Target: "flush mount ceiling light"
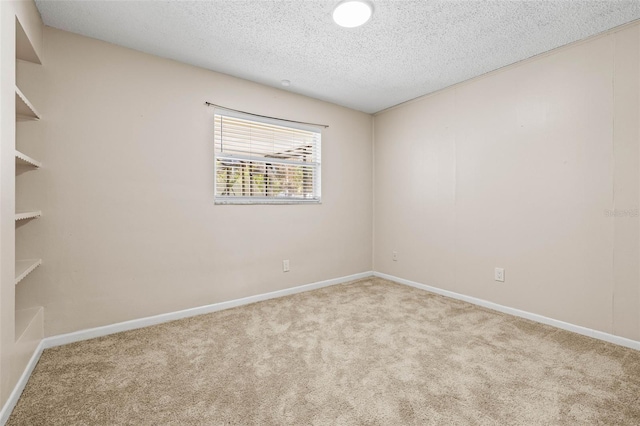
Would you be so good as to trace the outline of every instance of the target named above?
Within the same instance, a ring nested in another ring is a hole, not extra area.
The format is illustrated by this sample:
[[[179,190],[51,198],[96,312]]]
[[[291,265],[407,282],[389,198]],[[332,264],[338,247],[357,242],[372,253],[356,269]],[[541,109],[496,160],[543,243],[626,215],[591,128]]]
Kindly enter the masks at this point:
[[[337,5],[333,12],[333,19],[340,26],[348,28],[352,28],[360,26],[367,22],[372,17],[372,7],[370,3],[364,1],[348,0],[350,1],[345,1]]]

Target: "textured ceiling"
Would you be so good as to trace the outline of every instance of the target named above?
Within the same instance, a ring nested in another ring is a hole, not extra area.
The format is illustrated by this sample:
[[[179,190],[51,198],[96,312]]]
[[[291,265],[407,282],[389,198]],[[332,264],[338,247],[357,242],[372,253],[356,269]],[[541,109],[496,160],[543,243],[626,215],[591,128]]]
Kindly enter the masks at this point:
[[[371,113],[443,88],[552,49],[640,18],[640,1],[584,1],[578,0],[504,1],[373,0],[374,17],[362,27],[349,29],[339,27],[332,21],[331,13],[338,0],[310,0],[301,1],[271,0],[145,1],[37,1],[37,5],[47,25],[157,55],[280,88],[282,79],[292,81],[287,90]]]

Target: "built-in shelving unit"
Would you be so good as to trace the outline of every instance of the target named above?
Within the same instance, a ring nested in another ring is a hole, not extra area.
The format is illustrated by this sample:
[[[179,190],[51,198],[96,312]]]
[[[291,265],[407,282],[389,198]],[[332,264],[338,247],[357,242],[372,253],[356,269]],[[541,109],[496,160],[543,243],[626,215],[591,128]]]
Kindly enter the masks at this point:
[[[29,120],[40,120],[40,115],[35,108],[27,98],[17,86],[15,88],[16,116],[18,121]]]
[[[19,221],[24,220],[38,218],[41,216],[42,212],[40,211],[28,211],[24,212],[17,212],[15,216],[15,221]]]
[[[14,346],[11,350],[14,355],[13,366],[19,372],[24,369],[43,336],[44,308],[29,295],[34,293],[33,289],[39,289],[41,285],[34,271],[43,264],[41,248],[42,244],[38,243],[39,225],[30,221],[41,217],[42,211],[38,209],[39,174],[33,175],[34,171],[42,167],[42,162],[38,158],[41,152],[42,132],[40,121],[42,116],[37,107],[39,91],[42,87],[38,69],[33,64],[41,65],[39,45],[36,38],[42,35],[35,26],[39,21],[39,16],[34,15],[29,17],[23,16],[23,22],[16,16],[15,39],[16,72],[13,87],[15,94],[15,142],[14,149],[16,170],[15,177],[15,205],[18,210],[15,211],[15,247],[13,259],[15,269],[13,286],[15,295],[14,306]],[[22,206],[21,201],[27,201],[28,205]],[[33,8],[32,12],[37,13],[37,9]],[[11,151],[3,153],[11,155]]]
[[[42,259],[28,259],[24,260],[16,260],[15,275],[15,283],[16,285],[30,273],[42,264]]]
[[[15,151],[16,163],[16,164],[21,165],[30,166],[36,168],[40,168],[42,165],[42,163],[23,153],[17,150]]]
[[[46,174],[38,171],[47,152],[43,144],[46,138],[46,129],[42,113],[46,92],[43,64],[44,26],[36,5],[32,0],[20,1],[0,1],[1,16],[0,35],[0,58],[2,69],[0,77],[0,97],[2,101],[0,112],[0,158],[4,159],[0,168],[0,242],[2,253],[0,257],[0,294],[2,301],[0,316],[3,331],[0,336],[0,368],[2,375],[0,386],[0,405],[5,407],[0,418],[0,424],[6,420],[8,398],[22,389],[15,386],[24,375],[44,335],[44,306],[46,302],[43,298],[47,258],[43,237],[46,221],[38,219],[46,212],[43,198]]]

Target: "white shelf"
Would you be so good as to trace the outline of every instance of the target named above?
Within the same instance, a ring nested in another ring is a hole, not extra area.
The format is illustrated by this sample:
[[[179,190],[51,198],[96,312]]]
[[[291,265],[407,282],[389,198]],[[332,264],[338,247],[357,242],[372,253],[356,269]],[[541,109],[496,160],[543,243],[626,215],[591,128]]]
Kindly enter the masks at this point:
[[[16,23],[16,58],[22,60],[30,62],[37,64],[41,64],[41,61],[39,57],[30,40],[26,34],[20,22],[18,20]]]
[[[17,310],[15,312],[15,340],[19,341],[29,327],[39,315],[43,309],[42,307],[35,307],[31,308]]]
[[[35,218],[39,218],[43,212],[39,211],[26,211],[28,212],[24,212],[16,213],[15,217],[15,221],[17,221]]]
[[[41,259],[27,259],[25,260],[16,260],[15,275],[15,283],[16,285],[43,262]]]
[[[21,152],[16,150],[15,153],[16,160],[16,164],[23,165],[32,166],[30,167],[40,168],[42,165],[42,163],[36,160]]]
[[[35,108],[18,87],[16,85],[15,90],[16,116],[17,120],[40,120],[40,115]]]

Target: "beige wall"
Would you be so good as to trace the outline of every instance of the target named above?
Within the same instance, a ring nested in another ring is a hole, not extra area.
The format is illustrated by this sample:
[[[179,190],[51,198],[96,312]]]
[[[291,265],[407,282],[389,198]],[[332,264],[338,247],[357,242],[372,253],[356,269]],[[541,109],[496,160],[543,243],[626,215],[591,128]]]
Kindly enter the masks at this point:
[[[43,170],[20,180],[18,184],[42,189],[44,217],[37,224],[22,231],[25,244],[44,233],[41,255],[45,262],[19,290],[25,303],[45,306],[45,331],[48,336],[371,270],[372,224],[375,237],[374,266],[376,270],[629,338],[640,339],[640,293],[638,261],[638,217],[605,217],[605,211],[638,209],[639,26],[635,25],[525,62],[375,116],[375,225],[371,215],[371,117],[351,110],[49,28],[44,31],[46,65],[42,69],[45,98],[38,100],[44,120]],[[329,124],[323,139],[323,204],[318,206],[215,206],[212,202],[212,110],[202,105],[205,100],[264,114]],[[493,267],[506,267],[507,283],[493,281]],[[281,259],[291,259],[292,272],[281,273]],[[399,251],[399,262],[391,261],[391,251]],[[29,208],[30,199],[16,201]]]
[[[638,263],[638,217],[605,217],[605,210],[632,210],[638,208],[639,29],[637,25],[560,50],[381,113],[375,117],[375,239],[374,270],[628,338],[640,340],[640,291]],[[494,267],[506,268],[506,283],[494,282]],[[398,251],[398,261],[392,261],[393,250]]]
[[[14,343],[14,307],[43,306],[47,336],[208,304],[371,270],[375,270],[640,341],[639,217],[606,217],[605,210],[635,211],[639,201],[640,69],[640,27],[636,25],[525,62],[382,113],[374,117],[315,100],[49,28],[43,31],[33,2],[0,2],[1,79],[0,220],[0,401],[5,402],[30,353]],[[319,205],[265,206],[217,206],[213,204],[213,110],[204,106],[204,100],[257,113],[329,124],[323,136],[323,203]],[[13,125],[13,54],[15,13],[22,17],[44,65],[18,63],[18,83],[44,117],[37,126]],[[18,133],[20,148],[45,163],[41,171],[14,174],[14,130]],[[43,258],[44,264],[14,288],[14,255]],[[15,227],[14,210],[43,209],[43,218]],[[506,267],[506,283],[493,281],[493,267]],[[281,272],[281,260],[291,259],[291,273]],[[391,261],[391,251],[398,251],[399,261]]]
[[[40,251],[44,263],[20,289],[23,299],[45,308],[45,336],[53,335],[238,298],[371,270],[372,234],[372,116],[363,113],[50,28],[45,28],[44,45],[46,64],[43,68],[46,97],[41,104],[45,137],[42,159],[43,216],[39,222],[45,239]],[[242,206],[213,205],[213,109],[204,106],[205,101],[260,114],[330,125],[323,134],[322,205],[268,205]],[[290,259],[291,272],[282,273],[282,259]]]

